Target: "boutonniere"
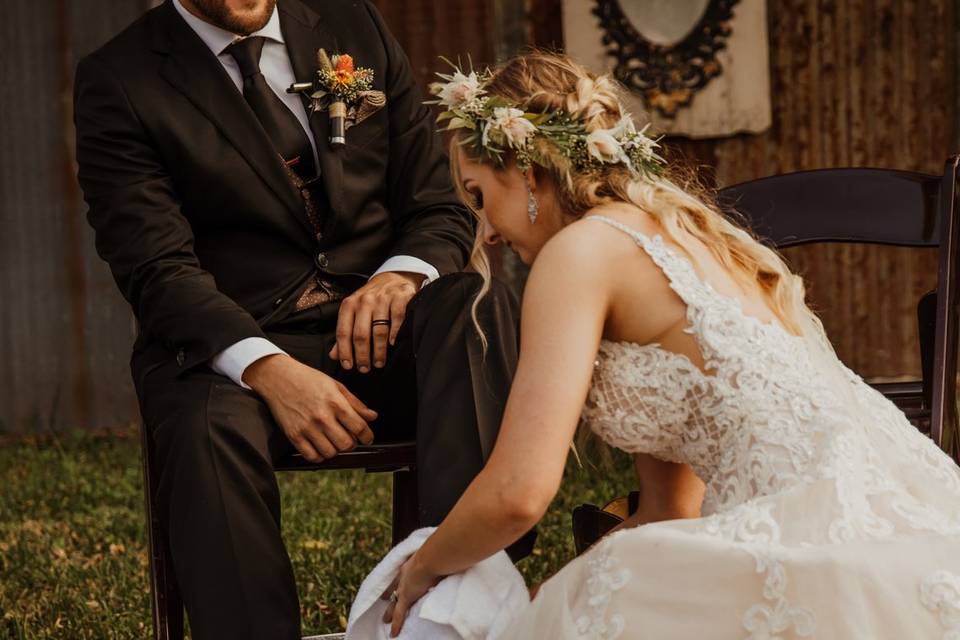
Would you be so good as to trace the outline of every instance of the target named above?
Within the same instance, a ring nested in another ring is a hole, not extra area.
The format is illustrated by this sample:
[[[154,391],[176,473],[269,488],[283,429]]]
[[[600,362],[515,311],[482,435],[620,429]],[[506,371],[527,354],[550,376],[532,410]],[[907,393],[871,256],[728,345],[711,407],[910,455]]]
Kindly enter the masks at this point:
[[[335,147],[343,147],[346,142],[346,130],[364,119],[384,106],[386,102],[384,92],[373,90],[374,70],[363,67],[356,68],[352,57],[347,54],[336,54],[330,57],[324,49],[319,49],[318,54],[318,65],[317,76],[314,82],[293,84],[287,91],[293,93],[308,93],[312,112],[327,111],[330,119],[330,144]]]

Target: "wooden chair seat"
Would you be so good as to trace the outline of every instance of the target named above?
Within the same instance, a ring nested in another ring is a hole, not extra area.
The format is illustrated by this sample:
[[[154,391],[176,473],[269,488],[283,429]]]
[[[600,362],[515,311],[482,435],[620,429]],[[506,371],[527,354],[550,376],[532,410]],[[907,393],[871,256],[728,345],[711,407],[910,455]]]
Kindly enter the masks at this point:
[[[364,469],[371,472],[380,472],[393,471],[413,467],[416,463],[416,449],[413,441],[395,443],[375,444],[367,446],[359,446],[354,450],[338,454],[335,458],[318,463],[312,463],[303,458],[301,454],[296,453],[285,459],[278,462],[274,467],[276,471],[313,471],[345,469]]]

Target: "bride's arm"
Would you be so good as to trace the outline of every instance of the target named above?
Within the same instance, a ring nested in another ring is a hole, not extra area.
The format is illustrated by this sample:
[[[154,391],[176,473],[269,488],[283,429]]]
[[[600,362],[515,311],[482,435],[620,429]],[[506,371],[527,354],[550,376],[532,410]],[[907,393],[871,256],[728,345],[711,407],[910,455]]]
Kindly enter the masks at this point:
[[[525,291],[522,313],[520,358],[498,437],[489,460],[434,535],[422,548],[417,559],[435,575],[449,575],[463,570],[511,544],[539,521],[559,489],[569,449],[589,386],[606,313],[608,292],[597,272],[600,268],[587,248],[556,246],[574,238],[558,237],[544,248],[532,269]],[[593,261],[592,269],[583,264]]]
[[[520,357],[498,438],[486,466],[470,485],[445,520],[405,567],[406,583],[402,574],[394,627],[397,632],[408,607],[429,587],[428,581],[464,570],[512,544],[540,520],[559,488],[567,456],[589,386],[609,301],[609,278],[595,248],[571,234],[561,233],[550,241],[540,253],[529,276],[523,301]]]

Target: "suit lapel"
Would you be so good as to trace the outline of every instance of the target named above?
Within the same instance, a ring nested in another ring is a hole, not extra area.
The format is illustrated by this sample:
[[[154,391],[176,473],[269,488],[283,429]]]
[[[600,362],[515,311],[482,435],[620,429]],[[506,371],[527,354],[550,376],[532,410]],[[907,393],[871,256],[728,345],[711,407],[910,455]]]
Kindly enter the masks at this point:
[[[336,52],[337,43],[334,35],[315,12],[298,0],[277,0],[280,24],[297,82],[307,82],[315,79],[318,66],[317,53],[321,47],[331,54]],[[326,112],[311,112],[308,97],[303,97],[317,149],[322,177],[334,216],[343,213],[343,169],[341,155],[329,145],[329,120]]]
[[[167,38],[159,46],[170,53],[161,69],[161,75],[173,86],[187,97],[222,133],[283,203],[313,236],[312,226],[306,216],[303,202],[284,170],[281,159],[260,124],[216,57],[177,13],[171,2],[177,0],[168,0],[162,8]]]

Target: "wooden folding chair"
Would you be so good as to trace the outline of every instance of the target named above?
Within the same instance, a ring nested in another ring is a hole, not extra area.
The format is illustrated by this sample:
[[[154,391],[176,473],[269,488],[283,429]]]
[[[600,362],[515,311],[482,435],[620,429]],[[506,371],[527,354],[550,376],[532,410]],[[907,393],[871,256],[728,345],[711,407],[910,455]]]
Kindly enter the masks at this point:
[[[297,454],[275,465],[276,471],[309,471],[355,469],[364,469],[370,472],[393,472],[393,508],[392,537],[394,545],[407,537],[418,525],[418,504],[416,484],[415,445],[412,441],[404,443],[362,446],[319,464],[310,463]],[[151,437],[146,426],[141,424],[141,440],[153,618],[154,640],[182,640],[184,633],[184,608],[174,574],[164,529],[155,505],[158,477]],[[311,636],[315,639],[324,638],[333,640],[342,636],[335,634],[327,636]]]
[[[946,428],[957,424],[956,385],[958,336],[957,279],[960,221],[958,217],[957,187],[959,155],[947,159],[943,176],[882,169],[829,169],[799,172],[759,179],[728,187],[720,191],[718,200],[722,208],[734,210],[742,214],[757,235],[777,248],[821,242],[865,243],[911,247],[932,247],[940,249],[937,289],[922,297],[917,306],[923,379],[917,382],[873,384],[876,388],[902,408],[912,420],[929,421],[931,438],[942,447]]]

